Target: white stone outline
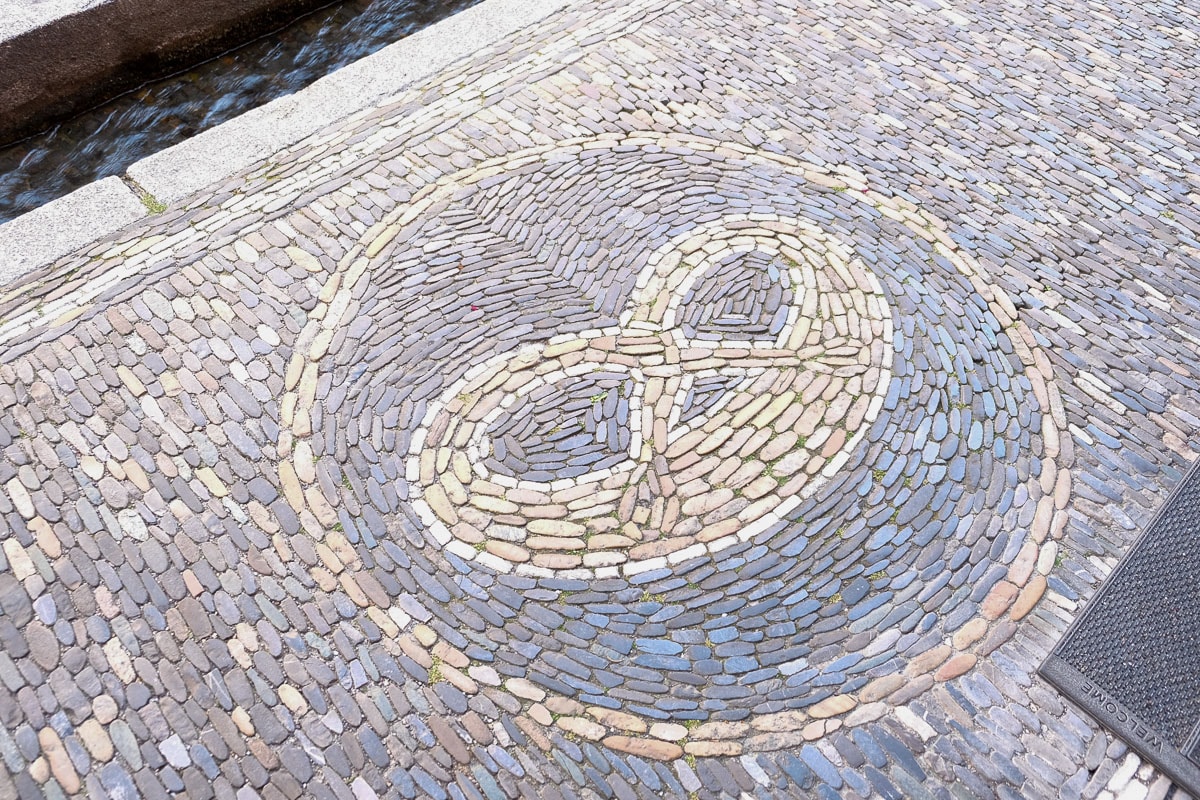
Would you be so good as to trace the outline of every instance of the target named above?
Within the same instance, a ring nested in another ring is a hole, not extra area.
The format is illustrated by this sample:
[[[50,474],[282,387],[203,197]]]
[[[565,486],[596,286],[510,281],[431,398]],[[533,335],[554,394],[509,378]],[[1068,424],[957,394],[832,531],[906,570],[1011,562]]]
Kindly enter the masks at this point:
[[[882,408],[892,377],[887,351],[875,366],[881,371],[860,428],[829,459],[813,481],[731,535],[707,542],[699,542],[664,556],[624,561],[620,565],[558,569],[507,561],[458,539],[425,500],[420,478],[420,460],[429,426],[465,389],[517,359],[536,359],[550,345],[638,331],[657,334],[669,329],[682,347],[725,348],[787,347],[803,307],[820,302],[817,271],[804,252],[819,251],[827,262],[820,267],[836,271],[851,291],[862,291],[870,317],[882,323],[883,331],[863,344],[878,340],[895,349],[904,345],[892,320],[891,309],[877,276],[841,242],[806,218],[738,213],[724,216],[681,232],[652,252],[635,282],[635,289],[619,319],[622,325],[556,336],[542,343],[495,355],[469,371],[430,403],[410,446],[406,468],[412,506],[440,545],[460,558],[476,561],[497,570],[533,577],[600,578],[633,575],[721,551],[763,533],[826,484],[846,462]],[[795,264],[788,268],[794,295],[788,321],[779,335],[771,340],[688,339],[674,325],[679,306],[693,284],[719,259],[756,250],[784,256]],[[524,481],[490,473],[479,463],[482,452],[479,443],[487,428],[487,417],[473,431],[467,453],[474,473],[501,486],[547,492],[599,483],[628,468],[636,469],[642,462],[634,460],[572,478],[551,482]],[[561,373],[561,377],[615,367],[609,364],[578,365],[540,377],[536,385],[545,385],[549,377]],[[669,291],[661,322],[654,323],[655,303]],[[735,247],[706,251],[705,243],[732,242]],[[746,222],[768,223],[777,230],[762,226],[735,228],[729,225]],[[705,412],[699,423],[719,412],[722,402]],[[675,441],[697,425],[690,425],[673,432]],[[762,237],[779,241],[778,247],[764,246]],[[674,417],[681,397],[678,392],[671,411]],[[697,240],[702,244],[685,252],[684,246]],[[528,384],[516,391],[518,395],[533,390]],[[631,417],[631,430],[642,429]],[[488,413],[494,421],[499,409]],[[631,449],[639,437],[632,435]]]

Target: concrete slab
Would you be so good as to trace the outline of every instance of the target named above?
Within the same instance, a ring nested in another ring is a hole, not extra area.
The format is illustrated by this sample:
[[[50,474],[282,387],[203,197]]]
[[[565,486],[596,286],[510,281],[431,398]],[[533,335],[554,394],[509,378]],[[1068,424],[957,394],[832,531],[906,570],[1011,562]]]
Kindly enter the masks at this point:
[[[26,273],[54,261],[147,215],[148,211],[137,196],[118,177],[109,177],[91,184],[0,226],[0,285],[6,284]]]

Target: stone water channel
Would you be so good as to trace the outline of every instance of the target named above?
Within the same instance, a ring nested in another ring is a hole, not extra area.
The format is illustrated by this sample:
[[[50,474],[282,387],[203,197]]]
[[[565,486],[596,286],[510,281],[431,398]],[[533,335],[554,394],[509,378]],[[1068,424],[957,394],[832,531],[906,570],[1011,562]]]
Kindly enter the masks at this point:
[[[123,172],[132,163],[276,98],[295,92],[323,76],[435,22],[475,4],[479,0],[348,0],[329,5],[261,38],[186,71],[147,84],[26,139],[0,148],[0,224],[94,181]]]

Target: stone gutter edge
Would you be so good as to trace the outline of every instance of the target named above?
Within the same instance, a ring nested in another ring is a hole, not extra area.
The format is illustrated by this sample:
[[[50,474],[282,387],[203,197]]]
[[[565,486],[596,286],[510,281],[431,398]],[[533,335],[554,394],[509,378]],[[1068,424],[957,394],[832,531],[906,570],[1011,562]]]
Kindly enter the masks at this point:
[[[28,273],[48,265],[150,214],[150,205],[170,204],[226,179],[346,117],[377,106],[384,100],[445,69],[449,65],[537,22],[567,6],[572,0],[486,0],[398,41],[319,80],[295,94],[284,96],[132,164],[123,177],[106,177],[0,225],[0,286],[8,285]]]

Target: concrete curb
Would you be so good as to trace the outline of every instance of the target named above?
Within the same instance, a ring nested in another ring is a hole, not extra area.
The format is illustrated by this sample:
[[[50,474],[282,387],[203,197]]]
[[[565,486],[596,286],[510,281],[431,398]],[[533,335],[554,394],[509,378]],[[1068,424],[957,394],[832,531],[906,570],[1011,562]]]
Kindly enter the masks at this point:
[[[7,285],[23,275],[48,264],[113,232],[147,215],[148,211],[136,194],[117,177],[109,177],[83,187],[0,226],[0,285]]]
[[[160,201],[169,204],[229,177],[326,127],[329,123],[371,107],[473,53],[567,5],[566,0],[487,0],[425,29],[317,81],[299,93],[280,98],[228,122],[131,165],[126,174]]]
[[[486,0],[328,75],[300,92],[276,100],[131,165],[125,174],[160,202],[170,205],[208,186],[238,174],[254,164],[348,116],[381,105],[381,101],[437,74],[448,66],[568,6],[571,0]],[[110,177],[89,185],[0,226],[0,285],[4,285],[117,231],[148,214],[139,197],[120,178]]]

